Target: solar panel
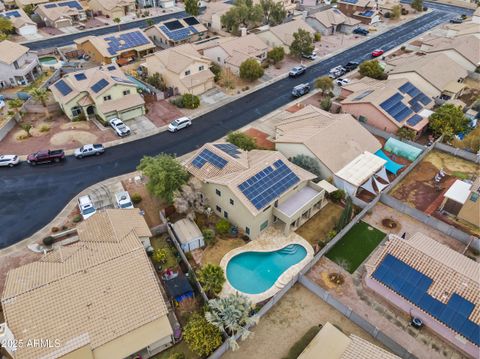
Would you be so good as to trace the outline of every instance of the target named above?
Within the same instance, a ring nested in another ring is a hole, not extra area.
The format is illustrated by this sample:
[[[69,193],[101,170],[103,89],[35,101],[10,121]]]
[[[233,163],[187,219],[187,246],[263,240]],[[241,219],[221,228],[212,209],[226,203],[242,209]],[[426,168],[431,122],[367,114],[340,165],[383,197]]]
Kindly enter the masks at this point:
[[[83,73],[77,73],[79,74],[75,74],[74,77],[77,78],[75,79],[79,81],[87,79],[86,75]]]
[[[116,69],[116,66],[112,65],[110,66],[109,67],[108,65],[107,70],[112,71]]]
[[[415,126],[416,125],[423,119],[422,116],[418,115],[419,114],[415,114],[407,120],[407,124],[411,126]]]
[[[228,162],[228,161],[219,156],[207,149],[204,149],[192,162],[193,165],[198,168],[202,168],[204,164],[208,162],[220,169],[223,169]]]
[[[343,2],[351,4],[355,4],[359,1],[357,0],[342,0]]]
[[[238,148],[238,147],[232,144],[215,144],[213,145],[229,155],[234,158],[238,158],[241,152]]]
[[[199,21],[194,17],[187,17],[185,18],[182,19],[189,25],[192,26],[199,24]]]
[[[57,7],[57,4],[55,3],[52,3],[44,5],[45,8],[52,8]]]
[[[370,17],[372,16],[374,12],[370,10],[369,10],[367,11],[366,11],[362,13],[360,13],[361,16]]]
[[[148,39],[141,31],[133,31],[135,32],[126,33],[122,34],[117,37],[113,36],[106,37],[103,39],[107,42],[109,47],[107,49],[111,55],[115,55],[117,52],[125,50],[133,47],[140,46],[150,43]]]
[[[422,93],[419,98],[419,100],[423,105],[427,105],[433,100],[429,98],[429,97]]]
[[[176,20],[171,20],[173,21],[164,22],[163,25],[164,25],[171,31],[177,30],[185,27],[183,25],[180,21]]]
[[[262,208],[301,180],[297,176],[283,161],[279,160],[273,164],[273,169],[271,165],[264,169],[240,184],[238,187],[250,202],[258,209]]]
[[[58,6],[74,8],[79,10],[83,10],[82,6],[76,1],[68,1],[59,3],[58,2]]]
[[[20,11],[13,10],[15,11],[10,11],[5,13],[6,16],[9,17],[13,17],[17,18],[21,16],[19,12]]]
[[[101,79],[92,86],[91,85],[92,92],[93,90],[96,94],[97,93],[103,89],[108,85],[108,81],[104,79]]]
[[[73,91],[69,85],[62,79],[55,83],[54,85],[60,93],[64,96],[65,96],[72,92]]]

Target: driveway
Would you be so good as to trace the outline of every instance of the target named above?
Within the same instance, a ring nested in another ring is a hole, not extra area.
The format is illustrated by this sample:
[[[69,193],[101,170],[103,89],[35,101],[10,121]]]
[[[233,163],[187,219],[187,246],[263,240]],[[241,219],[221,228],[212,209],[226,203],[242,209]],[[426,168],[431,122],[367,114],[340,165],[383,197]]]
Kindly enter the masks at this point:
[[[127,125],[130,127],[131,131],[135,134],[147,134],[152,131],[156,129],[156,125],[145,116],[140,116],[136,118],[128,121],[127,120]]]

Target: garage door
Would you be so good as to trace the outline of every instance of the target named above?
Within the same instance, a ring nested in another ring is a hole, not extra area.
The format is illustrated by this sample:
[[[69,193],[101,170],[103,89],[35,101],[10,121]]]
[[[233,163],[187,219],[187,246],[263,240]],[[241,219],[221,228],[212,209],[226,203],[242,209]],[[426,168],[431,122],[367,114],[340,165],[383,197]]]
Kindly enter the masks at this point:
[[[125,120],[125,121],[128,120],[144,115],[144,108],[142,107],[139,107],[123,112],[119,114],[120,119]]]

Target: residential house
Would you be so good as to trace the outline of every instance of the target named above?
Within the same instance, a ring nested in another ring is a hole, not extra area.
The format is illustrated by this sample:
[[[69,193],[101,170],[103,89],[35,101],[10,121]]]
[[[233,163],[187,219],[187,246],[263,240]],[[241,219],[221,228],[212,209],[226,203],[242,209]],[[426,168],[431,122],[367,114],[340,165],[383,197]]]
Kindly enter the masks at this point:
[[[171,346],[173,339],[173,330],[168,317],[168,309],[160,287],[160,282],[139,238],[152,235],[144,219],[137,209],[110,209],[96,214],[77,226],[78,242],[58,247],[45,254],[39,260],[8,271],[1,300],[5,323],[3,328],[7,328],[14,342],[26,342],[34,339],[42,341],[42,345],[18,345],[14,348],[8,344],[6,349],[14,359],[56,358],[88,358],[92,359],[150,357]]]
[[[337,8],[344,14],[355,19],[359,20],[364,24],[368,25],[373,24],[380,21],[380,17],[377,5],[375,1],[371,0],[341,0],[337,2]]]
[[[101,15],[111,19],[120,18],[124,17],[136,11],[136,4],[135,0],[88,0],[88,5],[90,9],[94,12],[94,15]]]
[[[267,59],[268,47],[256,34],[250,34],[245,36],[239,37],[219,38],[215,40],[202,43],[196,46],[199,51],[213,62],[231,69],[234,74],[239,74],[240,65],[247,59],[254,59],[261,63]]]
[[[92,60],[100,64],[105,64],[116,63],[121,66],[132,62],[154,51],[155,47],[153,43],[145,34],[141,29],[132,29],[101,36],[88,36],[74,40],[78,50],[81,50],[90,56]]]
[[[209,59],[199,54],[191,44],[185,44],[157,52],[152,55],[145,58],[145,63],[141,64],[147,74],[159,73],[165,81],[166,86],[172,89],[174,93],[199,95],[214,87],[214,75],[209,69],[211,62]]]
[[[84,8],[79,1],[71,0],[72,1],[60,2],[52,2],[38,5],[35,10],[35,13],[45,22],[46,26],[57,28],[67,27],[76,24],[81,21],[86,21],[87,16]]]
[[[426,327],[472,358],[477,357],[480,345],[480,276],[480,264],[445,245],[421,233],[417,233],[409,238],[404,239],[396,235],[389,235],[388,240],[373,253],[365,265],[366,273],[364,280],[368,287],[411,317],[419,318]]]
[[[220,1],[216,1],[214,2],[210,2],[206,3],[206,8],[203,13],[198,16],[202,24],[212,31],[217,32],[221,31],[222,29],[221,19],[222,15],[229,11],[233,6],[229,3],[224,2]]]
[[[12,42],[8,40],[0,41],[0,88],[5,88],[28,85],[34,81],[42,72],[42,70],[36,53],[29,50],[29,48],[20,44]]]
[[[465,21],[459,24],[455,24],[449,23],[444,26],[447,29],[447,33],[445,37],[453,37],[465,35],[470,35],[480,33],[480,22],[478,23],[474,22],[474,18],[472,17],[473,18],[469,21]]]
[[[444,194],[444,199],[440,207],[440,210],[453,215],[460,219],[479,227],[480,227],[480,202],[479,198],[480,194],[480,177],[476,177],[478,178],[472,183],[460,180],[456,180],[448,190]]]
[[[262,41],[270,47],[278,47],[280,46],[284,48],[286,54],[290,53],[289,52],[289,47],[294,39],[293,34],[297,32],[300,28],[308,32],[313,36],[316,31],[302,19],[297,19],[276,26],[270,27],[267,26],[266,29],[255,34],[261,39]]]
[[[343,99],[341,102],[342,112],[350,113],[358,119],[380,129],[393,133],[396,133],[399,128],[405,127],[409,128],[417,133],[421,133],[426,129],[429,117],[432,113],[433,100],[415,86],[407,79],[389,79],[384,81],[380,81],[367,78],[362,79],[342,87],[341,96]]]
[[[307,156],[317,161],[321,179],[333,179],[335,186],[344,190],[352,196],[356,195],[359,189],[364,189],[374,194],[386,187],[389,181],[385,166],[386,161],[375,154],[382,149],[382,144],[355,119],[349,114],[333,114],[322,110],[312,104],[292,114],[286,111],[278,115],[275,119],[280,124],[275,127],[275,148],[288,158],[292,158],[299,155]]]
[[[354,19],[343,14],[339,9],[335,8],[331,8],[326,10],[314,13],[311,15],[307,16],[306,21],[312,28],[323,35],[330,35],[334,34],[338,32],[349,34],[362,22],[358,19]]]
[[[93,116],[105,122],[112,118],[119,118],[123,120],[128,120],[145,114],[145,109],[143,97],[137,92],[137,86],[128,79],[125,75],[117,66],[112,64],[107,66],[102,66],[67,74],[49,87],[54,97],[68,118],[72,120],[81,117],[89,118]]]
[[[30,5],[36,6],[37,5],[49,2],[49,0],[14,0],[15,4],[19,9],[23,9],[25,6]]]
[[[273,0],[274,3],[280,3],[284,8],[287,12],[287,14],[293,15],[294,12],[296,8],[296,3],[298,3],[294,0]],[[253,0],[253,4],[260,4],[260,0]]]
[[[388,71],[389,75],[389,79],[407,79],[421,91],[430,97],[441,97],[446,100],[458,98],[463,92],[465,86],[463,82],[468,75],[468,71],[461,66],[444,53],[438,52],[420,56],[413,54],[406,56],[400,56],[387,60],[387,65],[392,68]]]
[[[18,35],[23,36],[35,35],[37,32],[37,24],[32,20],[28,16],[22,9],[14,9],[16,10],[5,11],[7,12],[0,13],[0,17],[3,17],[9,19],[14,27],[15,31]]]
[[[206,143],[184,162],[188,171],[203,183],[202,192],[206,199],[209,207],[219,216],[227,219],[241,231],[253,239],[257,238],[260,233],[273,224],[283,229],[285,234],[301,225],[326,204],[325,189],[312,181],[316,176],[289,162],[286,157],[277,151],[257,150],[243,151],[230,143]]]
[[[159,47],[166,48],[179,45],[184,43],[197,41],[203,37],[207,32],[207,28],[197,20],[194,16],[177,19],[170,19],[155,25],[149,27],[144,30],[147,36]]]
[[[298,357],[298,359],[318,359],[322,358],[335,359],[399,359],[401,358],[353,334],[347,335],[329,322],[326,322],[317,334]]]

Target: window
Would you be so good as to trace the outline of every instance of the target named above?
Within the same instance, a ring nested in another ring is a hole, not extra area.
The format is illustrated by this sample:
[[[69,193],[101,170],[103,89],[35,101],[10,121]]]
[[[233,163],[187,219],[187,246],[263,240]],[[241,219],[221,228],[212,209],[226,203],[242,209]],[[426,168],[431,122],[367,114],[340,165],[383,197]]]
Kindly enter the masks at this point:
[[[186,71],[185,72],[185,76],[187,76],[191,74],[191,72],[192,71],[188,70]]]
[[[221,191],[217,189],[216,190],[216,195],[221,196]]]
[[[221,62],[221,58],[219,57],[217,57],[217,62],[221,63],[219,62]]]
[[[220,208],[217,204],[216,209],[217,211],[221,213],[222,212],[221,207]]]
[[[228,219],[228,212],[224,211],[224,218]]]
[[[199,66],[199,71],[203,71],[204,70],[204,66],[202,65],[203,66]]]
[[[111,100],[111,95],[106,95],[108,96],[104,96],[103,99],[105,101]]]
[[[477,202],[478,198],[479,198],[479,194],[477,193],[472,193],[470,197],[470,201],[475,202],[473,203]]]
[[[260,225],[260,231],[262,231],[268,227],[268,220],[264,222]]]
[[[245,228],[245,232],[248,236],[250,234],[250,230],[249,227],[247,227]]]
[[[232,199],[230,199],[230,205],[234,206],[232,205],[234,205],[234,200]]]
[[[77,106],[78,107],[73,107],[71,110],[73,117],[77,117],[81,115],[81,108]]]
[[[130,90],[124,90],[123,93],[124,97],[125,96],[130,94]]]

